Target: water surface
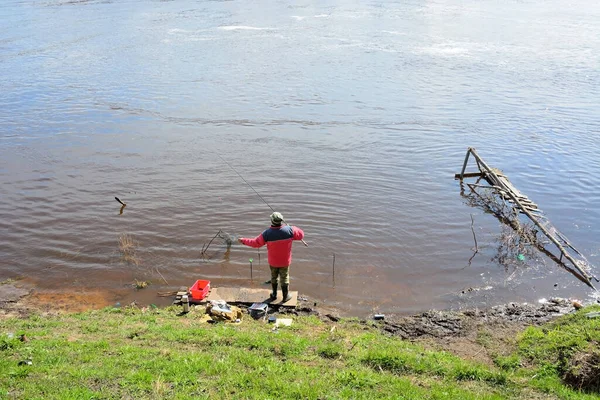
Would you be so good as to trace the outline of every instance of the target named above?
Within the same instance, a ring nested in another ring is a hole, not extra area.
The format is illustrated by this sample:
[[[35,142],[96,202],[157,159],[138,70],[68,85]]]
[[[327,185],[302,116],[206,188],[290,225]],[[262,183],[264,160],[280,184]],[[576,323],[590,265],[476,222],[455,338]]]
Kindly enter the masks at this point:
[[[488,164],[502,169],[520,190],[538,203],[550,219],[593,264],[600,264],[600,166],[598,133],[600,129],[600,7],[596,1],[434,1],[372,2],[334,1],[143,1],[7,0],[0,9],[0,279],[23,276],[45,290],[106,291],[114,302],[166,303],[155,292],[191,285],[196,279],[210,279],[214,285],[258,286],[267,279],[266,252],[214,242],[204,260],[200,250],[219,229],[240,236],[256,236],[267,226],[270,209],[223,159],[239,172],[270,205],[305,232],[309,248],[295,244],[291,288],[348,313],[392,312],[407,313],[426,309],[496,304],[505,301],[532,301],[549,296],[589,297],[587,288],[546,258],[528,259],[516,271],[494,262],[501,230],[498,220],[467,205],[453,176],[460,169],[468,146],[475,147]],[[119,251],[118,238],[126,234],[136,240],[139,265],[125,263]],[[137,292],[130,287],[135,280],[152,280],[150,288]],[[469,262],[474,248],[471,214],[480,252]],[[128,204],[121,216],[115,195]],[[255,282],[250,282],[249,259],[253,257]]]

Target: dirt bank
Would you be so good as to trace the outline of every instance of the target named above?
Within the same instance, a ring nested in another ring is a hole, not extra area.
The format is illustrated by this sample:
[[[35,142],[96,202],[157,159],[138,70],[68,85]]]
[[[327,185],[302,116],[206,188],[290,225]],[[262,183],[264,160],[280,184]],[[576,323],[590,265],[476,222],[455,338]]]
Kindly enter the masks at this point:
[[[575,312],[579,305],[567,299],[552,299],[544,304],[525,304],[511,303],[492,307],[488,309],[473,309],[458,311],[440,311],[432,310],[410,316],[402,316],[386,315],[384,321],[362,320],[364,324],[374,324],[387,334],[400,337],[406,340],[417,341],[433,349],[450,351],[462,357],[489,363],[494,355],[511,353],[516,333],[528,326],[542,324],[567,313]],[[97,309],[111,305],[110,296],[99,292],[74,293],[38,292],[25,282],[10,282],[0,285],[0,318],[14,316],[25,317],[33,313],[49,314],[64,312],[78,312],[90,309]],[[333,325],[342,318],[336,309],[319,306],[312,300],[300,295],[298,307],[292,310],[285,310],[272,307],[270,314],[314,315]]]
[[[529,304],[511,303],[492,307],[488,309],[471,309],[459,311],[442,311],[432,310],[410,316],[402,316],[386,315],[384,321],[362,320],[365,324],[370,323],[379,326],[381,330],[387,334],[418,342],[431,349],[449,351],[462,358],[474,360],[492,365],[494,356],[510,354],[514,349],[517,334],[528,326],[543,324],[567,313],[576,312],[580,305],[568,299],[554,298],[543,304]],[[298,315],[315,315],[325,321],[337,322],[341,317],[334,310],[314,306],[315,303],[307,299],[300,302],[296,310],[287,312]]]
[[[558,316],[574,311],[579,305],[567,299],[554,298],[542,304],[529,304],[511,303],[492,307],[488,309],[471,309],[459,311],[440,311],[432,310],[411,316],[386,315],[384,320],[376,321],[384,332],[411,340],[422,338],[441,338],[465,336],[471,331],[481,326],[502,325],[511,324],[523,326],[544,323]],[[38,291],[29,283],[22,281],[10,281],[0,284],[0,315],[15,314],[26,315],[34,311],[41,312],[77,312],[105,307],[111,305],[111,294],[98,291],[72,292]],[[298,306],[292,310],[279,310],[275,305],[270,312],[300,315],[315,315],[324,320],[335,322],[341,318],[339,312],[334,308],[325,307],[304,296],[299,296]]]

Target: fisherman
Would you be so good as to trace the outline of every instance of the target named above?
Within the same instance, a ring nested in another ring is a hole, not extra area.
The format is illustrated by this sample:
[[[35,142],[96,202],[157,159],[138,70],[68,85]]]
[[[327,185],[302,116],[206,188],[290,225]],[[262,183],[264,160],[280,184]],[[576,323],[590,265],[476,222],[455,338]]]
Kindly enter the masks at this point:
[[[248,247],[259,248],[267,244],[268,254],[268,261],[270,266],[272,290],[270,297],[272,301],[277,298],[278,280],[280,277],[283,300],[284,303],[291,299],[289,292],[289,268],[292,258],[292,244],[294,240],[302,240],[304,237],[304,232],[296,226],[282,225],[285,221],[281,213],[277,212],[273,212],[270,216],[271,222],[271,226],[254,239],[246,238],[241,238],[237,240]]]

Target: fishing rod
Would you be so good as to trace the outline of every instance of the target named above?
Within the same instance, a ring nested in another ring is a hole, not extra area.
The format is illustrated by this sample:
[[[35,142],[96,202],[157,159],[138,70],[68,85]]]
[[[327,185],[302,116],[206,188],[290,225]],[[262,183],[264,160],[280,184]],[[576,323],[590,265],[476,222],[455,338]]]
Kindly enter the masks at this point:
[[[219,158],[224,162],[250,187],[267,206],[274,212],[276,211],[270,205],[253,187],[236,169],[223,158],[220,154],[216,153]],[[302,238],[301,241],[307,248],[309,246],[308,245]],[[287,225],[290,225],[284,220],[281,221]]]

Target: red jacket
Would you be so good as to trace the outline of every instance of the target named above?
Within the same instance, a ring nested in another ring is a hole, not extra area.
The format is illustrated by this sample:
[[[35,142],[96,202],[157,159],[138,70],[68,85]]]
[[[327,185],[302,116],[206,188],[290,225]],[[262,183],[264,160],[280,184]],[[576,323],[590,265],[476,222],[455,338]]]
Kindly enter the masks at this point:
[[[244,245],[255,248],[259,248],[267,244],[269,265],[273,267],[287,267],[291,264],[292,258],[292,244],[294,240],[301,240],[305,237],[302,230],[295,226],[284,225],[282,226],[272,226],[253,239],[245,238],[240,239]]]

